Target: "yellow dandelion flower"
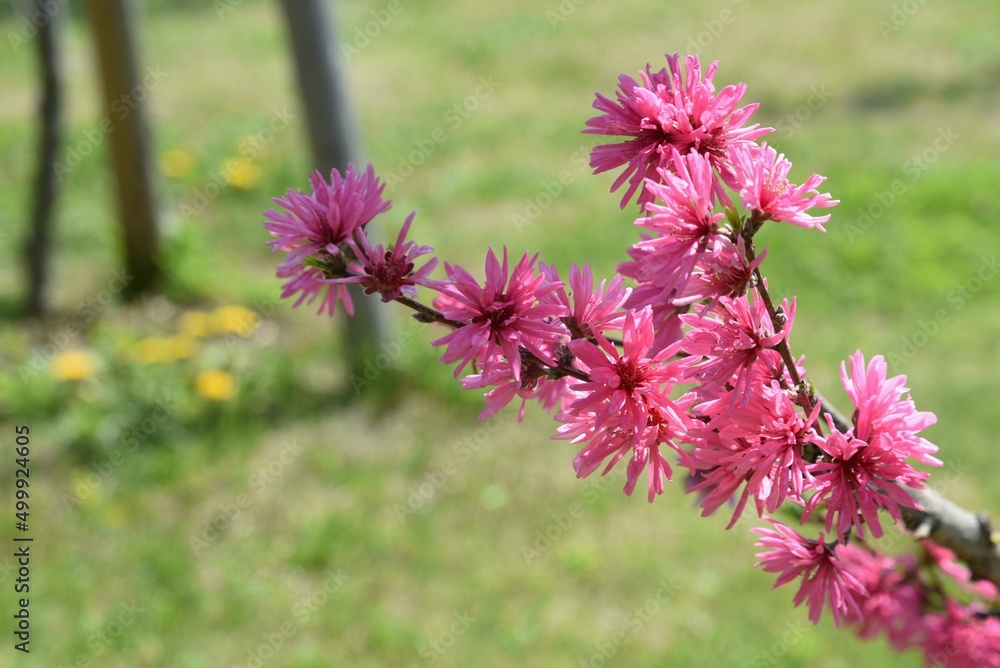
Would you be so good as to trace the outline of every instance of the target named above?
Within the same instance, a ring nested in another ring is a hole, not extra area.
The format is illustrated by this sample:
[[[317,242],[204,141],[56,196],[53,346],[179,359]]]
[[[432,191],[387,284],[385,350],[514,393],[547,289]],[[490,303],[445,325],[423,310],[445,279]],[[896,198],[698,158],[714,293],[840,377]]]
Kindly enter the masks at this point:
[[[178,360],[190,358],[197,353],[199,346],[197,339],[181,334],[167,339],[169,349],[169,353],[172,360]]]
[[[96,356],[88,351],[78,350],[60,352],[52,360],[50,366],[50,375],[57,381],[79,381],[91,377],[97,371],[98,363]]]
[[[160,156],[159,162],[159,166],[162,173],[169,178],[174,179],[181,179],[191,172],[194,164],[193,159],[188,154],[181,150],[177,149],[173,149],[165,152]]]
[[[216,333],[232,333],[247,336],[259,325],[260,318],[257,313],[243,306],[237,305],[229,305],[217,308],[211,315],[211,328]]]
[[[198,310],[184,312],[180,317],[178,323],[180,333],[186,336],[196,338],[204,338],[210,335],[212,326],[211,321],[211,316],[207,312]]]
[[[252,162],[244,158],[230,158],[223,166],[224,173],[228,175],[230,184],[234,187],[243,190],[252,190],[257,186],[260,180],[260,168]]]
[[[200,373],[195,380],[195,389],[198,394],[211,401],[225,401],[231,398],[236,394],[237,386],[235,379],[231,374],[220,370],[208,370]]]
[[[139,363],[146,365],[170,361],[173,359],[173,345],[167,337],[150,337],[140,341],[135,345],[134,354]]]

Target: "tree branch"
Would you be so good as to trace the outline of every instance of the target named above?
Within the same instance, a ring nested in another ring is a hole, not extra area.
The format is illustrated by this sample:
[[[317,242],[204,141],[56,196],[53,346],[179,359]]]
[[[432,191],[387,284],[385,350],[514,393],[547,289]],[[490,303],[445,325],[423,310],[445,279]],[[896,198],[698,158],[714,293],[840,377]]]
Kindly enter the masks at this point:
[[[926,538],[938,545],[949,549],[970,568],[972,580],[989,580],[1000,588],[1000,534],[985,513],[976,514],[959,506],[931,488],[917,489],[903,485],[897,485],[907,492],[922,509],[901,507],[904,526],[915,539]],[[823,399],[822,412],[830,417],[836,427],[843,432],[850,430],[853,425]]]
[[[975,514],[950,501],[929,487],[921,490],[903,487],[924,510],[901,507],[904,525],[917,538],[926,538],[941,546],[951,550],[970,568],[972,580],[989,580],[1000,588],[1000,536],[986,513]]]

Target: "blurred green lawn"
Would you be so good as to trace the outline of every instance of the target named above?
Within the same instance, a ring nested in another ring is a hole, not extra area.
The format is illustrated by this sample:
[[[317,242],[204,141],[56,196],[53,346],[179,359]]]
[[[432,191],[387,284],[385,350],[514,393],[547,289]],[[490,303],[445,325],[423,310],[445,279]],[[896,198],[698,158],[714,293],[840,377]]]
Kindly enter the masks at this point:
[[[57,207],[53,293],[58,315],[44,325],[15,318],[23,285],[18,258],[28,216],[36,137],[34,44],[13,48],[18,27],[7,13],[0,27],[0,246],[2,293],[0,421],[32,426],[33,658],[0,650],[0,665],[203,666],[920,666],[919,656],[894,656],[882,642],[865,643],[825,621],[815,628],[790,604],[794,589],[770,590],[773,577],[755,570],[749,517],[728,533],[722,516],[703,521],[676,484],[654,504],[621,495],[622,471],[584,482],[573,478],[573,447],[549,440],[553,423],[543,415],[476,423],[481,398],[464,394],[428,344],[435,335],[396,313],[401,368],[355,393],[341,360],[339,328],[276,300],[275,264],[259,222],[271,196],[305,186],[309,157],[276,2],[150,3],[142,17],[142,61],[168,74],[149,99],[155,149],[175,178],[159,178],[169,274],[165,296],[128,304],[109,299],[120,264],[103,145],[66,178]],[[535,251],[561,265],[586,261],[608,276],[634,238],[634,209],[619,211],[609,175],[589,178],[581,159],[593,141],[581,133],[595,90],[611,95],[618,75],[699,43],[704,60],[719,59],[718,86],[746,80],[760,122],[780,128],[770,141],[791,158],[798,180],[816,170],[840,201],[826,234],[780,226],[762,233],[770,252],[765,271],[776,294],[799,297],[794,343],[819,388],[843,405],[836,368],[855,349],[892,356],[892,372],[906,373],[919,408],[939,415],[931,434],[946,463],[938,486],[970,509],[1000,509],[994,450],[1000,315],[998,282],[972,280],[997,254],[1000,46],[995,35],[1000,6],[983,0],[947,6],[930,3],[629,2],[470,3],[430,0],[420,3],[340,3],[340,43],[351,46],[348,74],[369,157],[381,173],[409,174],[404,163],[439,130],[410,176],[393,181],[389,234],[412,208],[420,210],[412,235],[452,261],[480,267],[486,246]],[[175,363],[139,364],[145,340],[174,336],[185,311],[209,312],[226,303],[251,308],[253,326],[218,334]],[[80,146],[99,121],[93,53],[84,22],[67,25],[68,147]],[[98,371],[80,383],[56,383],[46,353],[77,325],[83,332],[68,346],[93,352]],[[231,186],[199,205],[213,174],[257,139],[244,189]],[[196,375],[217,368],[240,383],[235,398],[212,404],[193,390]],[[520,219],[565,170],[569,185],[527,225]],[[0,558],[4,611],[14,607],[12,557]],[[263,130],[289,112],[295,118],[272,138]],[[4,455],[0,471],[10,481],[13,455]],[[895,181],[900,195],[880,212]]]

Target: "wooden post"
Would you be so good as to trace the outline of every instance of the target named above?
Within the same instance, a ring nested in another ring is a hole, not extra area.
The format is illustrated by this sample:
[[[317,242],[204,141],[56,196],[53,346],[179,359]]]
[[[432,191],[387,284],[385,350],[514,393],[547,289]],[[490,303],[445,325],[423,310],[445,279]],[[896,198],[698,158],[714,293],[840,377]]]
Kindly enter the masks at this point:
[[[144,105],[150,91],[164,75],[157,69],[151,69],[140,79],[136,59],[134,21],[129,0],[88,0],[88,11],[96,41],[103,84],[103,115],[100,129],[110,143],[111,166],[116,177],[118,218],[122,228],[127,273],[131,276],[125,291],[134,294],[151,288],[159,276],[158,253],[159,245],[153,184],[153,175]]]
[[[309,137],[316,167],[328,178],[331,167],[343,171],[349,162],[353,162],[358,170],[364,167],[359,164],[360,144],[341,69],[336,30],[325,0],[282,0],[281,4],[285,14],[295,60],[298,83],[306,113]],[[388,323],[385,306],[376,298],[364,295],[355,285],[350,285],[351,296],[355,306],[355,316],[346,320],[347,352],[352,374],[363,375],[365,363],[378,353],[380,344],[388,341]]]
[[[31,315],[43,315],[47,309],[47,294],[51,240],[51,225],[52,209],[57,193],[55,166],[59,149],[61,130],[61,86],[59,26],[62,5],[58,5],[51,15],[46,11],[46,0],[36,0],[32,4],[34,12],[45,14],[49,17],[38,29],[37,41],[42,84],[40,111],[42,130],[40,146],[40,161],[34,191],[32,224],[25,246],[28,283],[25,311]]]

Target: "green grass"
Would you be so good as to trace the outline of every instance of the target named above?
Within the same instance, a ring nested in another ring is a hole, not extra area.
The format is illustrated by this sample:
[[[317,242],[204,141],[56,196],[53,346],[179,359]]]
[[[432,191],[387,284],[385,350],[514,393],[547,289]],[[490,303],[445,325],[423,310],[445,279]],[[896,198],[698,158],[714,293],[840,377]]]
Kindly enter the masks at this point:
[[[865,643],[825,620],[815,629],[791,603],[793,589],[770,590],[772,577],[755,570],[749,518],[727,533],[722,516],[703,520],[676,484],[653,505],[621,494],[621,470],[602,480],[575,480],[570,445],[549,440],[553,423],[535,411],[519,426],[510,417],[490,430],[475,421],[482,400],[461,390],[428,344],[435,335],[395,313],[397,327],[409,334],[399,368],[356,396],[341,358],[340,329],[274,299],[276,258],[265,247],[260,215],[274,195],[305,186],[309,155],[277,3],[244,1],[220,19],[212,8],[150,6],[142,16],[142,61],[170,73],[150,97],[155,154],[178,148],[191,156],[195,169],[180,179],[159,178],[167,261],[166,297],[102,306],[98,317],[82,323],[80,308],[106,288],[120,261],[106,158],[98,149],[65,182],[58,202],[52,289],[57,316],[41,324],[12,317],[23,286],[19,264],[35,158],[35,67],[32,49],[0,44],[0,208],[1,360],[12,371],[0,380],[0,416],[5,426],[28,422],[33,434],[33,652],[39,665],[245,666],[269,637],[276,648],[267,666],[580,666],[603,647],[616,650],[606,665],[790,666],[921,665],[917,655],[896,656],[881,642]],[[561,265],[586,261],[608,276],[634,238],[634,210],[620,211],[608,175],[588,177],[578,158],[595,89],[610,95],[616,79],[685,46],[728,8],[735,18],[701,53],[720,62],[717,86],[746,80],[762,124],[779,126],[790,113],[809,117],[772,140],[793,162],[798,179],[819,171],[840,203],[825,235],[788,226],[762,232],[773,293],[799,298],[793,343],[818,386],[843,405],[836,368],[853,350],[901,356],[891,371],[907,374],[917,405],[940,419],[929,435],[960,480],[946,492],[970,509],[1000,509],[992,446],[1000,421],[991,405],[998,388],[1000,286],[989,280],[959,309],[950,298],[997,249],[998,180],[1000,51],[992,31],[1000,12],[993,2],[966,2],[967,16],[929,2],[884,39],[877,23],[893,14],[892,1],[790,6],[785,3],[581,3],[561,22],[549,24],[558,4],[435,2],[409,3],[349,63],[348,76],[367,155],[381,173],[396,171],[419,141],[440,128],[446,137],[412,174],[391,188],[395,206],[383,227],[391,235],[410,209],[420,210],[412,234],[451,261],[480,267],[486,246],[535,251]],[[242,303],[263,316],[253,335],[213,340],[190,359],[171,365],[137,366],[127,351],[143,337],[172,335],[182,311]],[[98,122],[96,71],[85,22],[67,24],[67,146],[77,146]],[[249,192],[226,188],[193,217],[181,214],[220,166],[285,107],[298,116],[257,154],[261,182]],[[74,344],[94,351],[102,362],[98,376],[75,387],[55,384],[44,371],[22,382],[22,365],[73,323],[82,329]],[[213,367],[230,370],[241,384],[236,400],[210,407],[190,390],[196,373]],[[566,169],[571,183],[537,219],[519,229],[512,220]],[[850,229],[896,178],[906,181],[906,193],[859,235]],[[949,126],[960,137],[913,181],[906,165]],[[348,43],[382,5],[338,4],[342,42]],[[940,308],[950,322],[906,360],[905,345]],[[499,83],[459,124],[449,112],[475,92],[482,76]],[[129,440],[167,394],[175,406],[134,449]],[[9,563],[0,558],[4,611],[13,607]],[[526,552],[547,529],[556,539],[538,555]],[[830,98],[805,114],[813,91],[824,87]],[[0,665],[30,665],[6,647]],[[476,618],[452,638],[455,614]],[[666,585],[673,593],[664,604],[654,597]],[[18,29],[5,15],[0,35]],[[432,639],[452,646],[437,654]]]

